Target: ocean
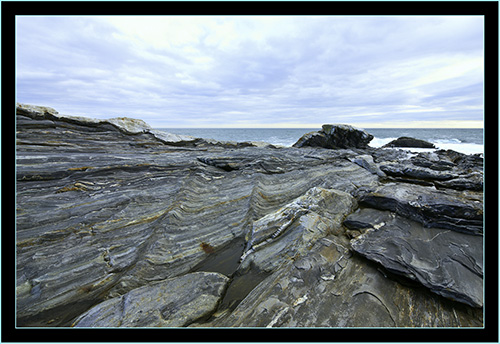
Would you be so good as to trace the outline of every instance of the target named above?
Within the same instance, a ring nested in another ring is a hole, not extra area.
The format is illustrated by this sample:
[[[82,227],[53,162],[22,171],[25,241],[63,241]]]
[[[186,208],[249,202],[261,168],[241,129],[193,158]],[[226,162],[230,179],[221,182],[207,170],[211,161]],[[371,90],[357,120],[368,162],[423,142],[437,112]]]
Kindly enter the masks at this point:
[[[368,144],[372,147],[380,147],[399,137],[406,136],[424,140],[432,143],[439,149],[449,149],[468,154],[484,153],[483,129],[457,129],[453,128],[441,129],[417,129],[413,128],[401,129],[392,128],[390,129],[365,129],[368,133],[372,134],[375,138]],[[310,132],[320,130],[311,128],[297,129],[286,129],[282,128],[276,129],[235,129],[224,128],[220,129],[206,128],[156,128],[156,129],[176,134],[188,135],[201,138],[209,138],[222,141],[234,141],[238,142],[251,141],[263,141],[274,145],[291,146],[304,134]],[[411,151],[430,151],[425,149],[412,148]]]

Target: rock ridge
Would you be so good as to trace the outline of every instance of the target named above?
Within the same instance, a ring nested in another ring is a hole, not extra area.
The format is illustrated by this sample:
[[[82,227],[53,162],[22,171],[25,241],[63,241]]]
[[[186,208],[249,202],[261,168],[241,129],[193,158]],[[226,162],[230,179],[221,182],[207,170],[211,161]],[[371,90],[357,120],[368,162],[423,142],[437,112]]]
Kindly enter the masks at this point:
[[[157,132],[141,120],[121,118],[102,120],[65,116],[48,107],[18,104],[16,110],[16,294],[17,326],[26,327],[337,327],[481,327],[483,323],[483,157],[442,150],[415,154],[395,149],[377,149],[366,146],[371,136],[346,125],[324,125],[319,140],[310,135],[303,142],[325,142],[335,135],[338,140],[328,148],[313,143],[279,148],[266,144],[223,142]]]

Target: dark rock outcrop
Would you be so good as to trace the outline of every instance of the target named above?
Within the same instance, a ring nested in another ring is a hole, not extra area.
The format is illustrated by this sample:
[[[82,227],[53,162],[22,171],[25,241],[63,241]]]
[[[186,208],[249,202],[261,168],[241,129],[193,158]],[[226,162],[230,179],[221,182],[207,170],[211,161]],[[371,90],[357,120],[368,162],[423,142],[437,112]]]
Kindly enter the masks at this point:
[[[452,230],[469,234],[481,235],[483,230],[483,217],[482,196],[475,193],[454,191],[455,190],[437,190],[433,187],[407,184],[389,183],[367,192],[363,192],[359,194],[361,204],[374,208],[382,210],[389,210],[397,213],[402,216],[421,223],[426,227],[432,227]]]
[[[483,276],[483,248],[482,237],[459,233],[455,231],[424,227],[418,223],[391,212],[368,209],[361,209],[350,215],[344,223],[351,228],[368,228],[363,234],[351,241],[351,247],[357,252],[368,258],[381,264],[387,269],[417,281],[421,283],[432,291],[451,299],[466,303],[474,307],[483,307],[483,290],[482,286]]]
[[[433,293],[424,288],[415,287],[388,277],[389,273],[362,257],[351,252],[349,243],[343,236],[329,235],[315,242],[308,252],[294,259],[286,261],[282,266],[260,283],[231,311],[223,311],[215,315],[208,323],[191,325],[195,326],[228,327],[409,327],[466,327],[481,325],[481,309],[449,300]]]
[[[16,309],[18,326],[167,326],[220,327],[252,326],[415,327],[428,326],[453,327],[482,326],[483,317],[478,291],[482,284],[481,248],[482,230],[482,158],[446,151],[410,155],[402,150],[363,148],[371,138],[344,139],[352,148],[321,149],[316,147],[278,148],[265,144],[225,142],[168,134],[154,130],[142,121],[124,118],[101,120],[64,116],[53,109],[19,104],[17,110],[16,183]],[[322,135],[334,135],[327,125]],[[398,240],[399,249],[393,248],[390,240]],[[383,257],[376,253],[386,246]],[[174,286],[179,293],[169,294]]]
[[[416,148],[436,148],[434,144],[431,143],[424,140],[408,137],[401,137],[395,140],[394,140],[383,146],[383,148],[401,147]]]
[[[363,130],[355,128],[349,125],[341,124],[325,124],[320,131],[306,134],[299,139],[293,146],[298,148],[303,147],[319,147],[333,149],[358,148],[366,148],[369,142],[373,139],[372,135]]]
[[[377,168],[388,177],[387,180],[427,186],[432,186],[442,189],[447,189],[481,191],[483,190],[483,158],[478,155],[468,155],[452,151],[439,150],[434,152],[423,152],[409,158],[405,152],[400,150],[384,149],[380,149],[371,152],[376,163],[371,169]],[[361,156],[355,157],[358,161]]]

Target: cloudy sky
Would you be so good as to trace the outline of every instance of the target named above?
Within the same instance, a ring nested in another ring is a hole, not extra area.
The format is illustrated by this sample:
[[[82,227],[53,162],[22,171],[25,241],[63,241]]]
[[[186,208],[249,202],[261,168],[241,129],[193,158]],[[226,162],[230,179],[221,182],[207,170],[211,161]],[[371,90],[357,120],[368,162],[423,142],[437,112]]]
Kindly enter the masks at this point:
[[[49,106],[67,115],[81,115],[97,118],[124,116],[143,119],[154,127],[239,127],[285,127],[318,128],[324,123],[346,123],[364,128],[395,127],[483,127],[483,26],[483,16],[265,16],[261,17],[171,16],[144,17],[136,16],[83,16],[61,17],[17,16],[16,21],[16,44],[17,102]]]

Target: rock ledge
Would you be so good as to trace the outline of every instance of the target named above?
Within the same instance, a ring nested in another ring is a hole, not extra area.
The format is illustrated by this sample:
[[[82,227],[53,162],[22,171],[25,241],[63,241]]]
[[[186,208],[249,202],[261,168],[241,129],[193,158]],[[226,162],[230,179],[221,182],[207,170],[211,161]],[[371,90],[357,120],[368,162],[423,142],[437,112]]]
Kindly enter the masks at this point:
[[[481,327],[483,323],[483,157],[442,150],[409,155],[403,150],[366,148],[372,135],[345,125],[324,125],[322,131],[303,136],[301,148],[276,148],[269,145],[211,140],[160,134],[140,120],[123,118],[100,120],[60,115],[55,109],[18,104],[16,115],[16,314],[18,327],[156,327]]]

